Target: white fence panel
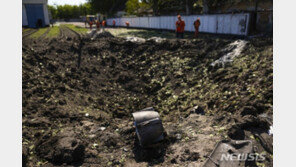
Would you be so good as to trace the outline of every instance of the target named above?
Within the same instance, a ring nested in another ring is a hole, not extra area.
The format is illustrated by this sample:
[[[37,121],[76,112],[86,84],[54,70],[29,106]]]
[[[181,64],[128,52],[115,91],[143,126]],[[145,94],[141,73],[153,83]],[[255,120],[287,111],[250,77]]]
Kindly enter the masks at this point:
[[[217,18],[218,20],[218,26],[217,33],[226,34],[231,34],[231,15],[222,15]]]
[[[174,16],[162,16],[160,17],[161,29],[172,30],[176,29],[175,28],[175,23],[176,21]]]
[[[149,17],[149,27],[155,29],[160,29],[160,18],[158,17]]]
[[[196,19],[195,16],[185,16],[187,17],[183,17],[184,23],[185,21],[185,31],[194,31],[194,27],[193,22],[194,24],[194,19]]]
[[[115,21],[116,21],[116,25],[122,26],[121,25],[121,18],[116,18]]]
[[[140,27],[145,28],[149,28],[149,21],[148,17],[140,17],[140,23],[141,23]]]
[[[139,18],[133,18],[133,20],[132,25],[136,27],[140,27],[141,24],[140,23]]]
[[[247,12],[244,14],[228,14],[206,15],[199,15],[183,16],[182,18],[185,22],[185,31],[195,31],[193,23],[198,18],[200,18],[201,24],[200,28],[200,32],[226,34],[243,35],[247,35],[248,31],[250,16]],[[175,30],[175,24],[177,20],[176,16],[160,16],[156,17],[144,17],[122,18],[116,18],[115,21],[118,26],[127,26],[124,24],[128,21],[130,23],[130,27],[141,28],[166,29],[164,30]],[[107,24],[112,25],[113,18],[109,18],[111,19],[107,19]]]

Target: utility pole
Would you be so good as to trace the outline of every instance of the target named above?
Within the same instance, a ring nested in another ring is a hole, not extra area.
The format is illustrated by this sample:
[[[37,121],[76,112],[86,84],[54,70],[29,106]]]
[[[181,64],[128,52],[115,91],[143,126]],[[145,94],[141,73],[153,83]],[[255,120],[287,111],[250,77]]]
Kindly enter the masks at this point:
[[[158,0],[153,0],[153,14],[154,16],[158,14]]]

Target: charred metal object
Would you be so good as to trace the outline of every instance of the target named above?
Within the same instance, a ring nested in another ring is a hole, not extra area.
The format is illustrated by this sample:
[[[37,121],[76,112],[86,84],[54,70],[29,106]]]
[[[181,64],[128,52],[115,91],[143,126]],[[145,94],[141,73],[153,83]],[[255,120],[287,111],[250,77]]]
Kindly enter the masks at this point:
[[[160,141],[164,138],[163,134],[164,130],[159,114],[152,108],[154,107],[149,107],[137,112],[133,113],[132,114],[134,118],[134,125],[136,129],[136,133],[140,143],[140,145],[144,147],[152,145]]]
[[[248,140],[223,140],[219,142],[218,142],[213,151],[208,158],[203,166],[204,167],[231,167],[250,166],[254,166],[251,164],[255,162],[247,157],[250,156],[253,152],[253,146],[252,141]]]

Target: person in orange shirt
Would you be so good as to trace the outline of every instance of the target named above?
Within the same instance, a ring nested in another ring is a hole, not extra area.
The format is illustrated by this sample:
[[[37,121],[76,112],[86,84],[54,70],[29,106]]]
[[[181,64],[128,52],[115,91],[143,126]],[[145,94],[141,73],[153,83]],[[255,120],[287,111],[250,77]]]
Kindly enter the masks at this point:
[[[128,28],[130,24],[129,23],[129,22],[127,22],[125,23]]]
[[[113,22],[113,27],[115,27],[116,23],[114,19]]]
[[[100,21],[98,20],[97,19],[96,24],[97,30],[100,30]]]
[[[184,32],[185,26],[185,22],[182,20],[180,15],[178,15],[178,20],[176,22],[176,37],[179,38],[184,38]]]
[[[89,21],[90,29],[91,31],[93,23],[91,20]]]
[[[199,33],[199,26],[201,25],[200,20],[198,17],[196,21],[194,21],[195,34],[195,38],[197,38]]]
[[[104,19],[102,22],[102,27],[103,31],[105,31],[106,21]]]

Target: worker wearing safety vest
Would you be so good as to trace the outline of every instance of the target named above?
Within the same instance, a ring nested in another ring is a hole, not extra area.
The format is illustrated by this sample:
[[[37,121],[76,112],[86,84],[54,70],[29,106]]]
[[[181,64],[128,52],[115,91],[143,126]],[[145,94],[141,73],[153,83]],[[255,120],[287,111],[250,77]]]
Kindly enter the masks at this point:
[[[113,22],[113,27],[115,27],[116,23],[114,19]]]
[[[184,32],[185,26],[185,22],[182,20],[180,15],[178,15],[178,21],[176,23],[176,37],[179,38],[184,38]]]
[[[102,27],[103,31],[105,31],[106,21],[104,19],[102,22]]]
[[[199,26],[201,25],[200,20],[198,17],[196,21],[194,21],[195,35],[196,39],[197,38],[199,33]]]

